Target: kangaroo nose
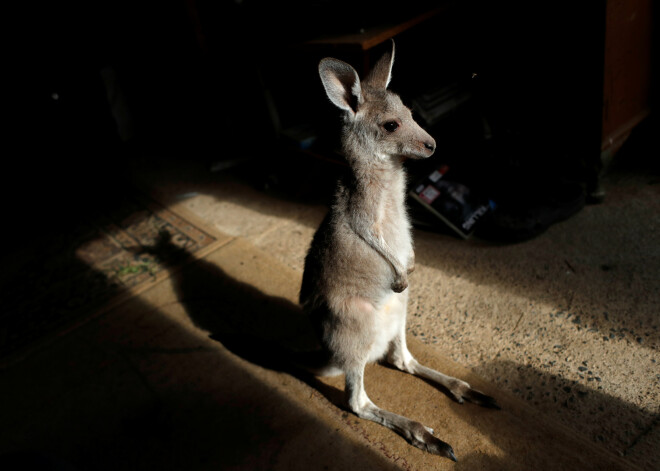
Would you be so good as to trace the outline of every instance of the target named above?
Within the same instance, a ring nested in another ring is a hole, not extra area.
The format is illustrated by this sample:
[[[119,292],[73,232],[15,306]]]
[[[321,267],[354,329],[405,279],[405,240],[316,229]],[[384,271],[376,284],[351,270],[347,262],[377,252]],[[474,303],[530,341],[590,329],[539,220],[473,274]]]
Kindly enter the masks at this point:
[[[424,144],[424,145],[428,150],[433,151],[435,149],[435,145],[432,143],[427,143],[429,142],[425,143]]]

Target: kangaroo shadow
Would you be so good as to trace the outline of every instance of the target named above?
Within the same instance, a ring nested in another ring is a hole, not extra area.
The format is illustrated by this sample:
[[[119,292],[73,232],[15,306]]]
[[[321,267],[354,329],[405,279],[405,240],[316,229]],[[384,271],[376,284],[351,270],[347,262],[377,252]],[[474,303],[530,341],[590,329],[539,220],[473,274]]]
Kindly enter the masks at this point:
[[[251,363],[267,369],[288,373],[317,390],[334,405],[345,409],[343,392],[318,380],[314,375],[293,364],[298,356],[322,359],[323,354],[312,324],[299,305],[281,297],[269,295],[249,284],[235,279],[216,265],[204,259],[192,261],[190,253],[173,242],[169,233],[163,230],[159,235],[156,245],[142,250],[172,263],[192,262],[171,277],[177,297],[184,306],[189,317],[196,326],[209,333],[209,337],[218,342],[235,355]]]
[[[156,246],[145,249],[155,255],[176,262],[188,261],[186,267],[172,276],[173,286],[189,317],[195,325],[209,333],[210,337],[221,344],[231,353],[257,366],[290,374],[317,391],[336,407],[346,410],[343,391],[322,382],[311,374],[298,369],[290,363],[290,352],[314,352],[318,346],[313,326],[298,304],[281,297],[269,295],[249,284],[236,279],[208,260],[184,260],[192,256],[185,250],[175,245],[166,234],[162,234]],[[583,411],[582,420],[612,411],[626,415],[625,420],[645,422],[657,422],[657,417],[644,417],[642,412],[607,395],[544,373],[530,370],[527,375],[518,374],[519,387],[529,394],[531,390],[541,398],[546,397],[545,392],[549,391],[570,410]],[[505,452],[513,453],[512,443],[522,439],[529,429],[513,427],[509,434],[502,434],[499,422],[485,417],[478,420],[481,433],[488,436]],[[506,459],[474,452],[461,456],[457,469],[523,469],[524,462],[507,463]],[[457,405],[453,408],[465,422],[474,422],[474,410],[470,407]],[[497,365],[508,371],[519,371],[517,364]],[[595,438],[606,446],[614,437],[604,436]],[[610,424],[603,423],[604,428],[621,422],[621,416]]]

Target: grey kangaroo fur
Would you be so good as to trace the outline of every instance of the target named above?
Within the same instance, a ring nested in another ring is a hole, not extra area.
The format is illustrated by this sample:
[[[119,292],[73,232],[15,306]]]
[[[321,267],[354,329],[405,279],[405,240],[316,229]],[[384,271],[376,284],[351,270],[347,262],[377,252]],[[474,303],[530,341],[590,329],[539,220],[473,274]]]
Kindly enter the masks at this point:
[[[340,182],[331,209],[315,234],[306,258],[300,297],[301,305],[317,329],[327,364],[314,370],[317,375],[345,373],[347,407],[361,418],[372,420],[393,430],[421,449],[456,460],[452,447],[434,436],[432,429],[412,420],[380,408],[371,401],[365,391],[363,377],[366,363],[383,360],[401,370],[424,378],[442,386],[461,404],[465,400],[489,407],[497,407],[494,399],[471,388],[469,384],[421,365],[413,358],[406,345],[406,313],[408,298],[408,275],[415,269],[411,227],[405,206],[406,178],[403,162],[405,158],[422,159],[430,157],[436,148],[435,140],[414,121],[410,111],[396,94],[388,90],[394,56],[394,41],[391,49],[377,62],[368,77],[362,82],[353,67],[337,59],[326,58],[319,63],[319,73],[328,97],[343,113],[342,149],[350,168],[349,175]]]

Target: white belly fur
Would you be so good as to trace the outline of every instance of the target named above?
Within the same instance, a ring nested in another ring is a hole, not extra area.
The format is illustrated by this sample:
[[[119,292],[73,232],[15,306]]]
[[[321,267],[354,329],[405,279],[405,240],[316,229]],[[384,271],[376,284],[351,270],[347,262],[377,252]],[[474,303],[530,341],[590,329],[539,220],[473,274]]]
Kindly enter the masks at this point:
[[[371,347],[368,362],[378,361],[387,354],[391,342],[405,327],[405,319],[407,296],[401,293],[391,293],[384,301],[376,313],[377,330],[377,334]]]

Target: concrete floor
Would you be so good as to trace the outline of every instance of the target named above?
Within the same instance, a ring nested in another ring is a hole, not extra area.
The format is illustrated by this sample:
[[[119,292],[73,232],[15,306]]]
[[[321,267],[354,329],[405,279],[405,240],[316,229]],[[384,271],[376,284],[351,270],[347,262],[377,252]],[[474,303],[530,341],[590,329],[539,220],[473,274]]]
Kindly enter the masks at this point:
[[[660,319],[660,189],[658,177],[623,164],[612,168],[603,181],[608,195],[603,204],[586,206],[580,213],[532,240],[507,246],[478,240],[463,241],[444,233],[415,230],[417,269],[411,279],[408,328],[411,335],[506,391],[591,440],[644,467],[660,467]],[[196,165],[179,167],[173,174],[169,163],[161,163],[161,169],[151,167],[142,183],[158,193],[161,200],[180,205],[227,234],[247,240],[301,274],[306,249],[327,208],[325,199],[333,190],[322,177],[328,173],[311,166],[293,179],[283,171],[264,179],[262,172],[244,165],[237,176],[235,172],[210,173]]]
[[[430,466],[448,469],[454,465],[414,451],[401,439],[329,406],[341,385],[334,380],[309,387],[280,372],[267,372],[232,356],[205,335],[187,300],[213,292],[220,275],[204,281],[218,266],[243,282],[219,292],[236,292],[236,310],[255,292],[294,301],[307,247],[324,214],[333,183],[333,167],[298,157],[264,170],[259,161],[249,162],[230,171],[212,172],[198,160],[162,159],[156,150],[129,159],[132,183],[151,192],[163,205],[191,213],[223,234],[228,244],[192,269],[202,272],[185,285],[175,277],[77,330],[15,367],[2,371],[4,413],[10,428],[0,435],[1,452],[29,441],[87,463],[102,459],[106,464],[132,462],[139,469],[180,469],[192,457],[209,459],[189,469],[248,469],[266,465],[276,456],[278,469],[294,469],[310,462],[334,463],[330,469],[345,469],[347,463],[360,463],[361,469],[426,469]],[[582,458],[575,468],[605,469],[610,451],[624,458],[616,467],[660,468],[660,383],[659,354],[660,194],[657,175],[620,166],[613,168],[604,181],[608,196],[603,204],[590,206],[531,241],[505,246],[475,239],[466,242],[444,232],[415,231],[417,269],[411,277],[408,329],[421,359],[456,372],[495,396],[510,411],[499,416],[456,405],[421,382],[401,381],[401,377],[383,368],[370,369],[372,398],[436,420],[449,431],[456,424],[455,446],[462,451],[458,469],[529,469],[573,446],[569,455],[555,462],[552,469],[570,469],[565,460]],[[227,421],[243,424],[240,435],[270,446],[252,457],[249,446],[235,438],[218,446],[216,435]],[[301,454],[295,443],[309,445],[310,436],[324,458]],[[545,441],[556,447],[544,454],[524,448]],[[425,399],[419,405],[402,399],[409,395]],[[534,442],[521,439],[547,428]],[[110,454],[114,448],[122,450],[122,460]],[[300,409],[298,398],[312,401]],[[245,256],[253,266],[245,273]],[[168,461],[169,454],[182,462]]]

